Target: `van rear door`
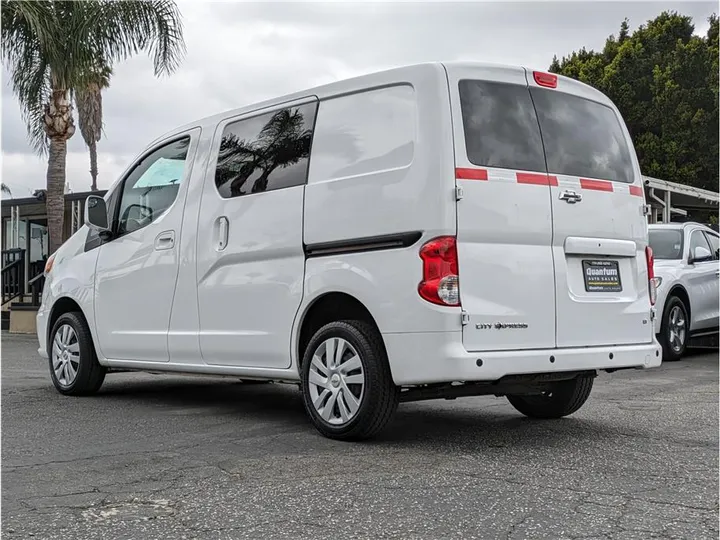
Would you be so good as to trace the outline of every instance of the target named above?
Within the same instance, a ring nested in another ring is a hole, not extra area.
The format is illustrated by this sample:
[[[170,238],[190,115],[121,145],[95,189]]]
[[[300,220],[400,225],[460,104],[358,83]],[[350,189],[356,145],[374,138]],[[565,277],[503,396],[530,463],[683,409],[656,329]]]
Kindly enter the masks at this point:
[[[552,250],[551,194],[538,123],[529,92],[524,69],[494,66],[446,66],[451,99],[456,167],[456,184],[462,191],[457,206],[457,245],[461,303],[467,320],[463,328],[463,344],[468,351],[482,351],[555,348],[555,285]]]
[[[527,70],[527,79],[542,135],[550,181],[553,223],[552,244],[555,272],[557,347],[616,345],[652,342],[653,337],[648,286],[648,275],[645,248],[647,244],[647,223],[643,212],[644,200],[641,174],[628,132],[617,110],[604,95],[588,86],[568,78],[559,78],[553,88],[553,77],[536,75]]]

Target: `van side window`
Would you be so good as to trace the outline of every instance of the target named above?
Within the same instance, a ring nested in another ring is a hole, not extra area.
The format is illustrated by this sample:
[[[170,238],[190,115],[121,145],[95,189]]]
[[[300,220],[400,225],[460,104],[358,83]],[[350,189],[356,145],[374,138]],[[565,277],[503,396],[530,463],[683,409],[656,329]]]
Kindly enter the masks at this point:
[[[627,142],[621,127],[620,121],[612,109],[604,105],[582,98],[553,90],[537,88],[531,88],[531,94],[536,108],[546,152],[548,172],[558,174],[632,183],[634,175],[632,162]]]
[[[248,194],[275,190],[304,184],[306,180],[317,105],[309,104],[284,109],[242,120],[227,125],[223,132],[215,174],[215,182],[218,191],[223,198],[232,198]]]
[[[117,236],[130,233],[146,226],[161,216],[174,202],[184,175],[186,157],[191,137],[185,137],[160,148],[144,157],[125,179],[123,186],[117,214]]]
[[[468,160],[475,165],[482,166],[545,172],[546,168],[541,137],[535,112],[527,87],[512,84],[470,80],[460,80],[459,85],[460,101]]]

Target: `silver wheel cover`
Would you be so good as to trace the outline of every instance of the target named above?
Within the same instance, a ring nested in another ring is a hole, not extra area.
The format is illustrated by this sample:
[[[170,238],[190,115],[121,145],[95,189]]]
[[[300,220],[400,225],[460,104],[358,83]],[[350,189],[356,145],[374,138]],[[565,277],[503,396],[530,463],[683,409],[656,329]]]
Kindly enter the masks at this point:
[[[71,386],[76,379],[79,368],[80,355],[78,338],[73,328],[68,324],[64,324],[57,329],[53,340],[51,357],[52,359],[52,368],[56,378],[61,386]]]
[[[363,365],[357,352],[350,343],[340,337],[332,337],[321,343],[314,352],[310,364],[308,382],[310,397],[315,410],[323,420],[332,425],[344,425],[354,418],[361,404],[364,394],[365,382]]]
[[[681,351],[685,342],[686,334],[686,319],[683,310],[677,305],[672,307],[669,315],[668,326],[668,342],[673,350],[673,351],[677,353]]]

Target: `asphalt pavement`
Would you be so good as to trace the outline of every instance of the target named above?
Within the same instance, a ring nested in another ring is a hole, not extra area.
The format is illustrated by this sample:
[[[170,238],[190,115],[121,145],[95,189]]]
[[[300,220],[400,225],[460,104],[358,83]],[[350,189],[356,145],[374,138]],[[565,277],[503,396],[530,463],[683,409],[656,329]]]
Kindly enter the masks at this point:
[[[249,385],[230,379],[129,373],[109,375],[99,395],[86,398],[63,397],[52,388],[46,366],[37,358],[35,338],[2,334],[2,539],[130,539],[341,538],[624,539],[677,538],[697,540],[718,539],[718,350],[697,350],[682,361],[651,370],[600,375],[589,402],[574,416],[556,421],[532,421],[521,416],[502,398],[484,397],[402,404],[389,428],[380,439],[364,443],[343,443],[321,438],[306,419],[298,389],[288,385]]]

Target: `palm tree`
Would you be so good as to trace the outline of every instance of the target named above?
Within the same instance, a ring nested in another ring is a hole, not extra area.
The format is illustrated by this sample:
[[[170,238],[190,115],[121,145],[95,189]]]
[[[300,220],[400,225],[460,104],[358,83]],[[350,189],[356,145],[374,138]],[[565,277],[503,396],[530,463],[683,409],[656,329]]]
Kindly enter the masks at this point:
[[[102,90],[109,87],[112,68],[100,61],[99,65],[90,70],[85,77],[86,82],[75,89],[75,98],[78,109],[78,116],[80,132],[89,150],[90,156],[90,172],[92,180],[91,191],[97,191],[97,143],[101,139],[103,125],[102,116]]]
[[[0,186],[0,192],[1,192],[8,195],[12,198],[12,192],[9,186],[4,183],[1,183]]]
[[[79,2],[56,0],[3,0],[0,12],[3,61],[10,72],[12,88],[19,101],[27,125],[30,142],[40,154],[48,153],[46,202],[50,252],[56,251],[62,243],[67,142],[75,131],[72,109],[74,90],[87,83],[87,76],[98,64],[98,58],[108,67],[142,50],[149,52],[154,61],[155,75],[170,73],[176,69],[185,50],[179,11],[173,0],[154,0],[150,2],[135,0],[118,1],[86,0]]]

